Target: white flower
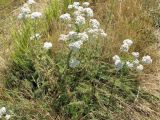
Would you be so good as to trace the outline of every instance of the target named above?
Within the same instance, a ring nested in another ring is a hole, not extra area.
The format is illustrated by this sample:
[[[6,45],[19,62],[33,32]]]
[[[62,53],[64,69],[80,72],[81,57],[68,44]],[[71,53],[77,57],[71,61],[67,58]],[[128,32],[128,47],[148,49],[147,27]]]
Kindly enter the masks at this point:
[[[84,12],[84,8],[81,6],[80,5],[77,9],[80,13]]]
[[[30,14],[20,13],[17,18],[20,19],[30,18]]]
[[[62,22],[70,22],[71,21],[71,17],[70,14],[67,13],[62,15],[61,14],[60,18]]]
[[[97,29],[89,28],[85,30],[88,34],[94,38],[98,38],[98,36],[103,37],[103,38],[107,37],[107,35],[104,31],[103,29]]]
[[[74,1],[73,6],[80,6],[80,3],[79,2],[75,2]]]
[[[85,22],[85,18],[82,16],[78,16],[77,15],[75,24],[79,26],[83,25],[87,22]]]
[[[30,37],[30,40],[37,40],[41,37],[39,33],[36,33],[34,36]]]
[[[136,60],[139,56],[139,52],[132,52],[132,54]]]
[[[120,50],[123,52],[128,52],[129,48],[129,45],[127,43],[123,43],[125,44],[121,45]]]
[[[69,62],[69,66],[72,68],[73,68],[77,67],[80,63],[80,61],[75,59],[71,59]]]
[[[132,69],[134,66],[134,64],[128,61],[127,60],[126,64],[128,68]]]
[[[72,28],[72,24],[67,24],[67,28],[70,29]]]
[[[27,3],[31,5],[37,3],[33,0],[28,0]]]
[[[86,42],[89,38],[89,37],[86,32],[82,32],[84,33],[79,33],[78,36],[79,39],[84,42],[85,40]]]
[[[74,2],[73,5],[73,6],[76,10],[80,5],[80,3],[78,2]]]
[[[90,24],[91,28],[96,29],[98,29],[100,27],[100,23],[95,19],[90,19]]]
[[[106,38],[107,37],[107,33],[103,32],[101,33],[100,33],[103,38]]]
[[[31,12],[31,11],[28,5],[29,4],[24,4],[21,8],[21,13],[26,14],[32,13]]]
[[[116,60],[115,63],[115,67],[117,71],[121,70],[123,67],[123,62],[122,64],[121,60]]]
[[[73,15],[76,19],[77,16],[85,16],[79,11],[74,11]]]
[[[17,18],[20,19],[26,18],[25,17],[23,13],[22,13],[20,13]]]
[[[68,36],[68,35],[61,34],[59,38],[59,41],[67,41],[69,37]]]
[[[77,32],[73,31],[70,31],[68,35],[69,37],[69,39],[76,39],[78,35]]]
[[[4,107],[3,106],[0,110],[0,116],[4,115],[6,112],[6,108]]]
[[[145,64],[151,64],[152,62],[152,60],[150,56],[148,54],[146,57],[145,55],[142,59],[142,63]]]
[[[42,13],[40,12],[33,12],[31,15],[31,19],[37,19],[41,17],[42,17]]]
[[[86,13],[87,17],[93,17],[94,16],[93,11],[91,8],[84,8],[84,12]]]
[[[129,48],[133,43],[133,41],[129,39],[127,39],[123,41],[123,44],[128,44]]]
[[[86,31],[89,35],[93,35],[95,37],[99,35],[99,29],[94,29],[90,28],[92,29],[87,29]]]
[[[73,5],[68,5],[68,7],[69,11],[71,9],[73,9]]]
[[[5,120],[9,120],[11,117],[11,115],[7,114],[6,114],[5,118],[7,119]]]
[[[139,61],[140,60],[136,59],[132,62],[134,66],[135,66],[139,65]]]
[[[76,51],[82,47],[80,46],[84,43],[80,40],[69,44],[69,48],[72,50]]]
[[[87,7],[91,4],[89,2],[85,2],[81,5],[83,5],[83,7]]]
[[[139,64],[141,65],[139,65],[136,67],[136,71],[139,72],[143,71],[144,68],[143,65]]]
[[[112,58],[115,63],[116,60],[120,60],[120,57],[117,55],[116,55],[112,57]]]
[[[50,42],[45,42],[43,48],[47,49],[47,50],[52,48],[52,43]]]

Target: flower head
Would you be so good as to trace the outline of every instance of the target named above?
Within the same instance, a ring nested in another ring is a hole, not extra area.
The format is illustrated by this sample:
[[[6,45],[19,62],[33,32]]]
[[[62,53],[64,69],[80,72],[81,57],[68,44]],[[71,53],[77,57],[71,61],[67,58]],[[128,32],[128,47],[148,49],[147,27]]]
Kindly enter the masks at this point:
[[[139,56],[139,52],[132,52],[132,54],[136,60]]]
[[[80,61],[75,59],[71,59],[69,62],[69,66],[72,68],[73,68],[77,67],[80,63]]]
[[[85,18],[82,16],[77,16],[76,19],[75,24],[79,26],[83,25],[87,22],[85,22]]]
[[[120,60],[120,57],[117,55],[116,55],[112,57],[112,58],[115,63],[116,60]]]
[[[3,106],[0,110],[0,116],[4,115],[6,112],[6,108],[4,107]]]
[[[128,68],[132,69],[134,66],[134,64],[128,61],[127,60],[126,64]]]
[[[5,119],[8,120],[11,118],[11,115],[7,114],[6,113]]]
[[[84,16],[84,14],[82,12],[78,11],[74,11],[73,15],[76,19],[77,16]]]
[[[79,33],[78,36],[79,40],[83,41],[83,42],[88,40],[89,38],[89,37],[86,32],[82,32],[84,33]]]
[[[90,19],[90,24],[91,28],[96,29],[98,29],[100,27],[100,23],[95,19]]]
[[[136,59],[132,62],[134,66],[138,66],[139,65],[139,61],[140,60]]]
[[[69,44],[69,48],[72,50],[76,51],[80,49],[82,44],[84,43],[80,40]]]
[[[107,37],[107,33],[103,32],[100,33],[101,37],[106,38]]]
[[[86,30],[87,33],[95,38],[97,38],[99,34],[99,29],[94,29],[90,28]]]
[[[42,13],[40,12],[33,12],[31,15],[31,19],[37,19],[41,17],[42,17]]]
[[[42,36],[38,33],[37,32],[34,36],[30,37],[30,40],[37,40]]]
[[[123,41],[123,44],[128,44],[129,48],[133,43],[133,41],[129,39],[127,39]]]
[[[64,14],[60,16],[60,20],[63,22],[70,22],[71,21],[71,17],[69,13],[65,13],[67,14]]]
[[[89,2],[85,2],[81,5],[83,5],[83,7],[87,7],[91,4]]]
[[[50,42],[45,42],[43,48],[47,49],[47,50],[52,48],[52,43]]]
[[[78,2],[74,2],[73,5],[73,6],[76,10],[80,5],[80,3]]]
[[[80,13],[84,12],[84,8],[81,6],[80,5],[77,9],[77,11],[81,12]]]
[[[67,41],[69,37],[68,35],[61,34],[59,38],[59,41]]]
[[[74,31],[70,31],[68,35],[69,37],[69,39],[76,39],[78,35],[78,33]]]
[[[121,60],[116,60],[115,63],[115,67],[117,71],[121,70],[123,68],[123,64]]]
[[[29,4],[24,4],[21,8],[21,13],[26,14],[32,13],[31,12],[31,11],[28,5]]]
[[[139,72],[143,71],[144,68],[143,65],[139,64],[141,65],[139,65],[136,67],[136,71]]]
[[[20,13],[17,18],[19,19],[23,19],[30,18],[30,14]]]
[[[31,5],[37,3],[33,0],[28,0],[27,3]]]
[[[126,43],[125,43],[121,45],[120,50],[123,52],[128,52],[129,48],[129,45]]]
[[[73,5],[68,5],[68,7],[69,11],[71,9],[73,9]]]
[[[91,8],[84,8],[84,12],[85,12],[87,17],[93,17],[94,16],[93,11]]]
[[[145,55],[142,59],[142,63],[147,64],[151,64],[152,62],[152,60],[150,56],[148,54],[146,57]]]

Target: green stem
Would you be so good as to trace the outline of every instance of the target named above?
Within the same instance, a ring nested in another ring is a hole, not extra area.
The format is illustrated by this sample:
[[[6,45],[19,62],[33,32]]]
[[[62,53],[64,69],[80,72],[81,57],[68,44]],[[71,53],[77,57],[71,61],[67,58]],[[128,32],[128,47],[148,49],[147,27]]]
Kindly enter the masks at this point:
[[[67,62],[67,69],[71,68],[70,67],[69,65],[71,56],[73,51],[71,50],[68,55]]]
[[[112,100],[114,93],[113,95],[115,88],[116,79],[115,78],[111,87],[111,92],[108,103],[107,107],[108,105],[108,109],[109,111],[110,104]],[[117,72],[116,74],[118,74]],[[108,113],[109,115],[109,112]]]
[[[66,91],[67,89],[66,80],[65,82],[65,77],[67,73],[67,71],[70,67],[69,66],[70,59],[73,51],[71,50],[68,55],[67,60],[67,68],[65,65],[65,68],[63,72],[59,74],[61,75],[58,75],[61,77],[59,77],[61,84],[60,86],[64,88],[63,91]]]

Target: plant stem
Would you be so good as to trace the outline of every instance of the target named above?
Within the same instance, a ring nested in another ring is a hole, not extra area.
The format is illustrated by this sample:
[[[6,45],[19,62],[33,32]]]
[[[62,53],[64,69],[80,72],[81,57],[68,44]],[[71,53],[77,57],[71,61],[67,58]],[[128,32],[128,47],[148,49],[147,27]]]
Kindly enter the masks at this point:
[[[116,80],[117,79],[115,79],[111,87],[111,93],[109,98],[108,107],[109,108],[112,98],[114,91]]]
[[[140,93],[140,85],[138,88],[138,92],[134,101],[134,103],[137,101]]]
[[[111,93],[109,99],[107,107],[108,105],[108,112],[109,110],[110,104],[112,99],[115,88],[116,79],[115,78],[111,87]],[[118,71],[116,74],[118,75]],[[108,113],[109,115],[109,112]]]
[[[68,55],[67,62],[67,69],[71,68],[70,67],[69,65],[71,56],[73,51],[74,50],[71,50]]]

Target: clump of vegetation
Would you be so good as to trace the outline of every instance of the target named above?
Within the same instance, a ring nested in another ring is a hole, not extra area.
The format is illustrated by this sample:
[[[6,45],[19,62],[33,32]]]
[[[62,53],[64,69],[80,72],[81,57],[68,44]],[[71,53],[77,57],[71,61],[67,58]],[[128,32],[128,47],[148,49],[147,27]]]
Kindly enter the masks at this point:
[[[141,101],[156,105],[160,98],[159,98],[148,93],[141,89],[140,84],[139,77],[143,72],[144,67],[140,62],[149,66],[145,69],[152,70],[149,64],[155,64],[153,55],[153,59],[149,56],[151,52],[147,52],[143,48],[145,47],[138,44],[143,42],[139,39],[143,39],[148,44],[144,46],[147,47],[155,42],[153,42],[154,38],[151,33],[152,26],[149,26],[147,30],[145,30],[144,22],[137,26],[137,23],[144,21],[139,18],[132,20],[138,14],[131,10],[132,16],[129,16],[130,5],[127,8],[122,5],[129,5],[128,2],[109,0],[110,4],[105,3],[102,11],[108,11],[102,13],[100,8],[98,9],[100,3],[95,0],[91,2],[74,2],[71,0],[52,0],[45,14],[35,11],[34,6],[37,3],[33,0],[28,0],[21,8],[18,17],[19,30],[14,32],[13,36],[14,42],[13,51],[10,58],[10,63],[6,73],[5,87],[1,91],[4,93],[0,97],[3,99],[0,104],[7,106],[11,111],[11,116],[9,115],[9,119],[43,119],[50,120],[57,119],[61,120],[66,119],[77,120],[82,119],[86,120],[91,119],[102,120],[119,118],[122,119],[129,119],[138,113],[139,105]],[[145,39],[143,38],[146,33],[150,35],[151,37]],[[119,14],[114,10],[118,5]],[[145,115],[141,115],[138,119],[145,118]],[[120,31],[125,28],[131,31]],[[136,30],[143,29],[141,34]],[[137,7],[133,0],[133,8]],[[138,60],[143,54],[144,56],[142,60]],[[122,45],[118,44],[125,38]],[[123,115],[126,111],[129,115]],[[141,13],[141,10],[134,9]],[[129,37],[133,38],[133,40],[127,38]],[[99,18],[103,18],[99,22]],[[150,100],[148,96],[152,97]],[[141,2],[135,2],[140,4]],[[114,54],[116,54],[122,55],[120,56]],[[121,26],[116,27],[121,24]]]

